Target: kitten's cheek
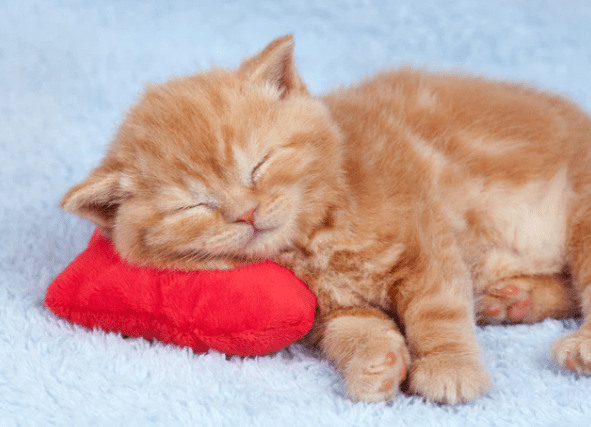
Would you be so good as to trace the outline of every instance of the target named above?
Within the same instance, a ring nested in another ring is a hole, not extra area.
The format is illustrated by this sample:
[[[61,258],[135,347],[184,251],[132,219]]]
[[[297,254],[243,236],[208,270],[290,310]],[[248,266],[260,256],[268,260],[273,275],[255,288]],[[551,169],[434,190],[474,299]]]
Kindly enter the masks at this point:
[[[159,251],[165,249],[169,249],[178,245],[179,243],[178,238],[172,233],[168,230],[164,228],[153,228],[147,229],[144,233],[144,242],[146,246],[152,250]]]
[[[299,187],[294,185],[285,185],[274,189],[274,192],[270,193],[261,201],[256,224],[258,229],[265,230],[277,229],[282,227],[290,222],[294,221],[301,205],[301,191]]]

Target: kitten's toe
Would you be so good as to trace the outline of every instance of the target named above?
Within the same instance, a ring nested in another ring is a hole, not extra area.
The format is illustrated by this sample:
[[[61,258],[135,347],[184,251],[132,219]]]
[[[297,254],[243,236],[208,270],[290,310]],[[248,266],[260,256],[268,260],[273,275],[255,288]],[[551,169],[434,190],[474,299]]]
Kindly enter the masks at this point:
[[[564,368],[582,374],[591,374],[591,331],[587,330],[579,330],[555,341],[552,346],[551,353],[555,360]]]
[[[432,354],[414,361],[410,373],[410,387],[412,391],[423,396],[430,401],[453,404],[475,400],[490,389],[492,382],[479,357],[451,353],[449,354]]]
[[[481,297],[478,303],[478,319],[480,323],[496,324],[508,321],[515,323],[523,322],[526,318],[530,311],[531,297],[529,291],[517,281],[513,282],[503,282],[491,287],[486,290],[487,293]]]
[[[410,357],[404,343],[392,334],[392,336],[386,336],[381,340],[368,344],[363,350],[356,352],[346,365],[343,374],[348,396],[353,400],[369,402],[388,401],[394,399],[398,392],[400,385],[406,378]]]

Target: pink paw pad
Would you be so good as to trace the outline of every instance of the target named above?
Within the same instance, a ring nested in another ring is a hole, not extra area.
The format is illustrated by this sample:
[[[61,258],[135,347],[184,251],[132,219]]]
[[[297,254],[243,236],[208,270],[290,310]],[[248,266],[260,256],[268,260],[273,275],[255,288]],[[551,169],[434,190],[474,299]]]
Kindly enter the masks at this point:
[[[387,364],[385,365],[391,366],[395,365],[397,361],[397,356],[395,353],[391,352],[387,354],[385,363]]]
[[[500,315],[502,312],[503,307],[502,306],[499,302],[495,301],[493,301],[488,304],[483,311],[483,314],[493,317]]]
[[[528,315],[530,307],[531,299],[528,293],[523,291],[521,288],[513,284],[509,284],[499,289],[494,289],[490,291],[490,295],[496,297],[496,300],[490,300],[482,312],[483,314],[490,317],[497,317],[501,316],[513,322],[521,322]]]
[[[381,392],[386,392],[392,389],[396,385],[403,381],[406,377],[407,373],[407,367],[406,363],[402,357],[400,360],[400,366],[398,370],[398,381],[394,378],[389,378],[382,381],[382,384],[379,390]],[[385,365],[389,366],[393,366],[399,361],[398,357],[395,353],[391,352],[386,355]]]
[[[568,368],[569,369],[573,371],[577,371],[577,367],[575,362],[572,356],[568,356],[565,361],[565,363]]]
[[[509,298],[517,296],[521,291],[520,288],[514,285],[507,285],[500,290],[499,295],[502,298]]]
[[[529,311],[530,301],[530,296],[525,295],[523,299],[512,305],[508,307],[507,316],[511,321],[516,322],[522,321],[527,315]]]
[[[569,355],[565,360],[566,367],[570,370],[579,373],[591,373],[591,363],[577,363],[581,361],[579,361],[575,359],[572,355]]]
[[[382,382],[382,385],[379,390],[381,392],[385,392],[391,390],[395,383],[395,380],[391,378],[389,379],[387,379]]]

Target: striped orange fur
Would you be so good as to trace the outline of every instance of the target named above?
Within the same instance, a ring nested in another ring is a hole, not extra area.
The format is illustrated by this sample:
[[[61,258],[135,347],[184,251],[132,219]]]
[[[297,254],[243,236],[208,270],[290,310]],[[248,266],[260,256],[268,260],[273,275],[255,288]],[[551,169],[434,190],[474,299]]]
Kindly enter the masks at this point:
[[[376,401],[392,399],[408,373],[410,389],[433,401],[453,403],[472,400],[489,390],[490,382],[475,337],[475,323],[511,320],[530,322],[582,312],[585,320],[580,330],[556,342],[552,351],[561,366],[580,372],[591,370],[591,204],[591,119],[582,109],[566,99],[527,86],[459,75],[429,73],[412,69],[383,72],[356,85],[335,90],[321,97],[311,96],[294,65],[292,36],[283,36],[233,70],[215,69],[147,88],[139,102],[131,108],[100,165],[63,197],[62,207],[92,221],[111,237],[121,255],[138,264],[186,269],[227,268],[257,259],[271,259],[293,269],[319,297],[317,320],[306,341],[319,347],[342,374],[352,400]],[[522,298],[504,312],[500,300],[522,294]]]

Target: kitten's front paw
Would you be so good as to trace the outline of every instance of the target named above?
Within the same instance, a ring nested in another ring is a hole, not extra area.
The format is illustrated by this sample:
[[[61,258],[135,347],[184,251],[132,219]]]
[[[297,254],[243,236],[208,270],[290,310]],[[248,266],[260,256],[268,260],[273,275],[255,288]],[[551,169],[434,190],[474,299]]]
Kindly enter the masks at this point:
[[[369,402],[390,401],[397,395],[400,383],[406,378],[408,365],[410,361],[410,357],[404,343],[393,332],[385,334],[382,338],[370,343],[361,351],[356,352],[351,358],[343,370],[343,375],[348,395],[352,400]]]
[[[578,373],[591,374],[591,331],[587,330],[579,330],[557,340],[552,345],[551,353],[554,359],[564,368]]]
[[[451,354],[432,354],[414,361],[410,373],[410,387],[412,391],[431,401],[453,404],[474,400],[490,389],[492,383],[490,377],[484,368],[479,358],[475,356],[467,356],[450,353]]]
[[[365,317],[344,315],[332,319],[327,325],[322,345],[322,349],[325,355],[332,361],[343,376],[348,396],[353,400],[369,402],[388,401],[393,399],[397,395],[400,383],[406,378],[407,368],[410,363],[410,356],[403,337],[392,320],[382,315]]]

